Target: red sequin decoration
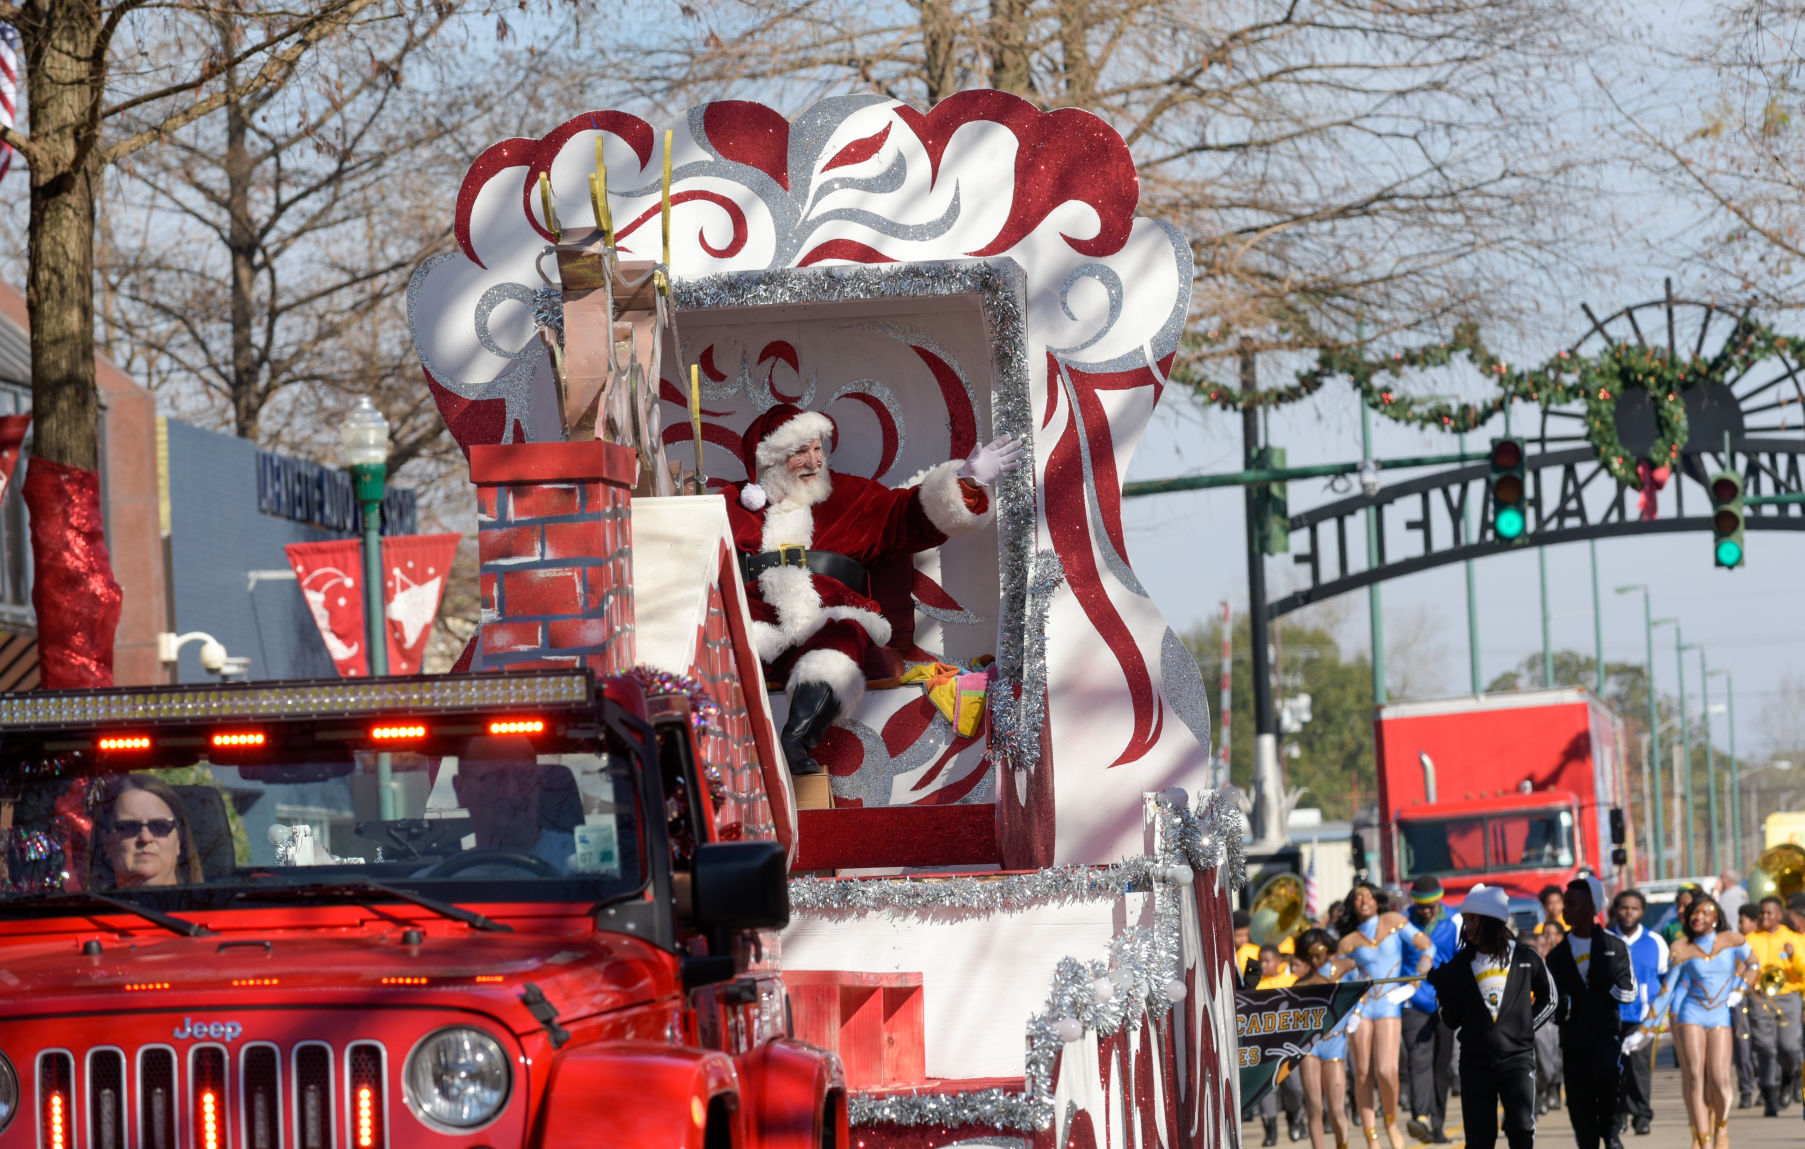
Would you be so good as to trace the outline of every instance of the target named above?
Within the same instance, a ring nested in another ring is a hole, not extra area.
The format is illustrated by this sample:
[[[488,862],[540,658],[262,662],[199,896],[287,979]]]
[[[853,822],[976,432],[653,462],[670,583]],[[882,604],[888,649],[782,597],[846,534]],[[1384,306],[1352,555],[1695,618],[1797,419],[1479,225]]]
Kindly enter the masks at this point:
[[[29,512],[31,541],[37,561],[32,601],[37,614],[41,685],[46,690],[113,687],[113,643],[122,610],[122,591],[112,572],[104,538],[98,473],[33,457],[22,491]]]

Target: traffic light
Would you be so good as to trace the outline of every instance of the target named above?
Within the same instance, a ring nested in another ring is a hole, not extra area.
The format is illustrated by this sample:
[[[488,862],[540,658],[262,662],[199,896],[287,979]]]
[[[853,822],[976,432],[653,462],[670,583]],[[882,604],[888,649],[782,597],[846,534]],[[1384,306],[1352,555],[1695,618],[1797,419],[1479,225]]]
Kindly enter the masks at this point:
[[[1491,504],[1492,528],[1496,538],[1509,542],[1522,536],[1527,526],[1526,507],[1526,477],[1524,440],[1517,438],[1499,438],[1492,440],[1490,452],[1490,473],[1488,482]]]
[[[1713,512],[1712,522],[1715,565],[1732,570],[1743,565],[1745,513],[1743,475],[1732,471],[1723,471],[1710,475],[1709,490]]]
[[[1256,489],[1256,505],[1260,508],[1256,522],[1256,539],[1261,553],[1271,555],[1289,552],[1288,484],[1283,480],[1259,483]],[[1263,470],[1283,470],[1286,466],[1287,453],[1285,448],[1265,447],[1256,451],[1256,468]]]

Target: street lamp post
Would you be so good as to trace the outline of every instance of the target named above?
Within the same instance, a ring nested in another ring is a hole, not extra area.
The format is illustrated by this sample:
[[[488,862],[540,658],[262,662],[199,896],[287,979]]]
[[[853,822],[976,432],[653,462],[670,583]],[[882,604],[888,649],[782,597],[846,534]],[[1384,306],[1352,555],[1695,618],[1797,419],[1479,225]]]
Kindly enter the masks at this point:
[[[1697,650],[1699,657],[1700,686],[1702,699],[1702,730],[1706,759],[1708,854],[1716,873],[1721,873],[1725,867],[1722,846],[1722,836],[1718,818],[1716,769],[1710,729],[1709,674],[1706,663],[1706,652],[1702,644],[1687,644],[1687,649]]]
[[[383,576],[381,556],[381,504],[383,499],[389,451],[389,424],[368,396],[360,396],[340,427],[346,462],[353,475],[355,497],[360,506],[363,532],[363,553],[367,660],[371,676],[387,675],[386,629],[383,605]],[[377,754],[377,782],[379,817],[387,822],[396,816],[391,784],[392,763],[387,753]]]
[[[1733,677],[1728,669],[1710,670],[1710,676],[1721,676],[1725,680],[1726,714],[1728,726],[1728,746],[1729,764],[1728,799],[1730,807],[1730,829],[1731,835],[1730,864],[1740,872],[1743,868],[1743,842],[1741,818],[1740,788],[1741,768],[1736,756]]]
[[[1690,876],[1696,874],[1696,819],[1693,812],[1692,775],[1690,756],[1689,722],[1686,705],[1683,654],[1685,648],[1681,638],[1681,628],[1678,619],[1653,620],[1652,626],[1673,625],[1675,633],[1681,761],[1683,765],[1681,780],[1683,798],[1682,807],[1686,823],[1683,838],[1684,845],[1685,875]]]
[[[1650,741],[1649,760],[1653,766],[1651,770],[1652,792],[1648,797],[1652,815],[1653,842],[1654,842],[1652,875],[1657,881],[1665,876],[1664,856],[1665,846],[1661,784],[1658,707],[1654,679],[1653,621],[1649,588],[1644,583],[1615,587],[1615,594],[1622,595],[1638,589],[1642,592],[1645,611],[1646,667],[1645,691],[1648,704],[1648,736]]]

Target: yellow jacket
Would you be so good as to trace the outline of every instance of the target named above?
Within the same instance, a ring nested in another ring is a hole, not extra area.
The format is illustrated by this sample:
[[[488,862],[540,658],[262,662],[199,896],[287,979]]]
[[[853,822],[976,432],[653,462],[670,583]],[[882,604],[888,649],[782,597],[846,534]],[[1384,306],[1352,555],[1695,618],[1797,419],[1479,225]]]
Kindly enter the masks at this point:
[[[1774,932],[1756,931],[1745,936],[1752,949],[1755,960],[1764,967],[1772,965],[1782,968],[1786,974],[1781,993],[1797,993],[1805,990],[1805,937],[1785,926],[1780,926]],[[1786,954],[1787,946],[1791,946],[1791,957]]]
[[[1265,990],[1289,987],[1297,981],[1296,976],[1287,970],[1271,977],[1262,978],[1256,985],[1256,990]]]

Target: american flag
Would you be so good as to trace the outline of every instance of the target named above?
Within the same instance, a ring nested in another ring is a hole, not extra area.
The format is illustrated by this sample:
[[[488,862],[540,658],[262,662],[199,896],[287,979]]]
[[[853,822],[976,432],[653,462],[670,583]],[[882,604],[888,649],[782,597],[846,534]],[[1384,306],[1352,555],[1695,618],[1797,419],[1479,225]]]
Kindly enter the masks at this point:
[[[1305,915],[1313,921],[1319,921],[1322,911],[1320,892],[1316,871],[1316,855],[1318,847],[1317,841],[1313,839],[1309,863],[1304,878]]]
[[[14,127],[17,100],[18,66],[21,43],[17,30],[10,22],[0,22],[0,125],[9,128]],[[10,168],[15,152],[11,145],[0,144],[0,179],[4,178]]]

